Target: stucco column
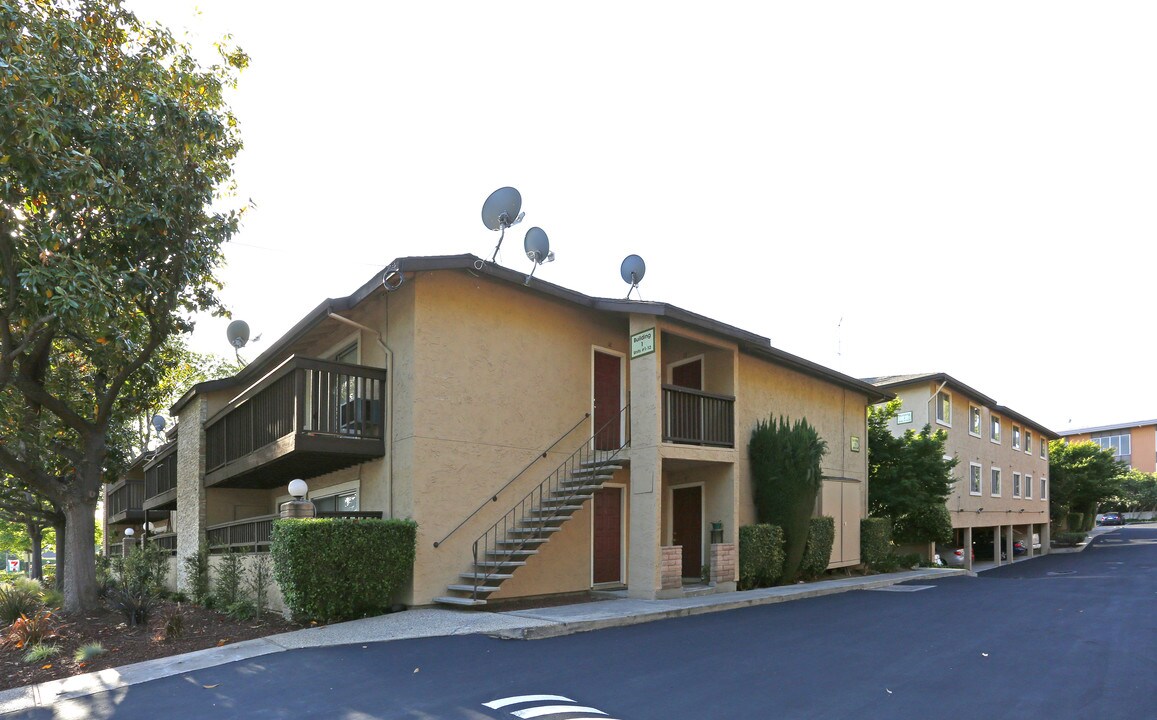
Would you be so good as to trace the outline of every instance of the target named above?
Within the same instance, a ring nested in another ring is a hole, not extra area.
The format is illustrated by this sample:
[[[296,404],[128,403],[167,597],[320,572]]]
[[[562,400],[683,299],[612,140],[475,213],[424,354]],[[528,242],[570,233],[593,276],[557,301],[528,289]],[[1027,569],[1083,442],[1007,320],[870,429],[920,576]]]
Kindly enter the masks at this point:
[[[1002,563],[1000,555],[1004,545],[1002,541],[1002,534],[1004,530],[1003,526],[999,525],[994,527],[993,534],[994,562],[996,566],[1000,566]]]
[[[661,425],[661,338],[653,316],[631,315],[630,326],[632,335],[654,327],[654,351],[630,359],[630,413],[631,435],[630,464],[630,505],[628,595],[636,598],[655,599],[661,591],[661,535],[662,459],[660,453]]]
[[[969,572],[973,571],[973,548],[972,527],[966,527],[963,534],[964,566]]]
[[[203,482],[205,458],[204,422],[207,418],[207,401],[202,397],[195,397],[180,411],[177,444],[177,498],[176,521],[177,557],[177,589],[184,592],[190,591],[189,582],[186,577],[184,558],[196,552],[205,538],[206,516],[205,490]]]

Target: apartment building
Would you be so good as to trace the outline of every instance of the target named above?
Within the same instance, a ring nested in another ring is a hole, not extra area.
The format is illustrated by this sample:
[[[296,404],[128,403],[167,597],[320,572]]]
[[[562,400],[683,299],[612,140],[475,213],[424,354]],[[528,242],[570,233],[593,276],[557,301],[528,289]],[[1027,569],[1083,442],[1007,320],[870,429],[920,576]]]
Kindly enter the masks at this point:
[[[1111,450],[1115,458],[1142,472],[1157,472],[1157,419],[1103,426],[1074,429],[1061,432],[1059,436],[1070,442],[1093,441],[1103,448]]]
[[[1026,557],[1047,552],[1049,545],[1048,478],[1048,444],[1057,434],[943,372],[870,378],[866,381],[895,394],[902,402],[898,416],[889,422],[889,429],[898,437],[910,428],[917,431],[925,425],[946,432],[946,455],[959,459],[955,470],[957,481],[947,502],[955,534],[953,548],[964,548],[965,567],[972,568],[973,551],[978,559],[991,559],[997,564],[1015,558],[1014,542],[1023,542]],[[929,557],[936,549],[929,546]]]

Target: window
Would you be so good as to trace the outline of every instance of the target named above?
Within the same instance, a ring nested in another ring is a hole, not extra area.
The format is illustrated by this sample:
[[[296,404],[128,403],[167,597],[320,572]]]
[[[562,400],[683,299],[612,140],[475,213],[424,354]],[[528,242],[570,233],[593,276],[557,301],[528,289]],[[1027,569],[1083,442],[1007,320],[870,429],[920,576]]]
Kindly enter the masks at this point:
[[[994,497],[1000,497],[1002,492],[1001,483],[1001,472],[1000,468],[992,467],[990,473],[990,494]]]
[[[1015,498],[1021,498],[1021,473],[1014,472],[1012,476],[1013,480],[1012,495]]]
[[[1040,481],[1040,496],[1042,500],[1047,500],[1047,478],[1041,476]]]
[[[937,396],[936,409],[936,419],[938,423],[951,426],[951,397],[947,392],[940,391]]]
[[[1039,444],[1040,446],[1040,459],[1047,459],[1048,444],[1044,437],[1042,437]]]
[[[982,421],[980,408],[970,405],[969,410],[969,433],[980,438],[982,429],[981,427]]]
[[[359,510],[358,493],[353,491],[317,498],[310,498],[318,512],[350,512]]]
[[[1104,449],[1108,449],[1112,451],[1115,459],[1127,463],[1131,463],[1131,438],[1130,434],[1117,431],[1095,434],[1090,437],[1091,441],[1097,444]]]
[[[969,490],[971,495],[981,495],[981,465],[974,463],[970,463],[970,479]]]
[[[1024,438],[1025,440],[1025,450],[1026,454],[1032,454],[1032,434],[1030,430],[1026,429]]]
[[[1001,441],[1001,421],[999,417],[995,416],[991,416],[990,429],[990,440],[995,443],[999,444]]]
[[[1021,430],[1019,426],[1013,425],[1012,428],[1012,443],[1013,449],[1019,450],[1021,447]]]
[[[1031,499],[1033,490],[1033,481],[1032,476],[1026,474],[1024,482],[1024,499]]]
[[[356,342],[336,353],[333,358],[334,361],[344,363],[357,364],[358,358],[358,346]]]

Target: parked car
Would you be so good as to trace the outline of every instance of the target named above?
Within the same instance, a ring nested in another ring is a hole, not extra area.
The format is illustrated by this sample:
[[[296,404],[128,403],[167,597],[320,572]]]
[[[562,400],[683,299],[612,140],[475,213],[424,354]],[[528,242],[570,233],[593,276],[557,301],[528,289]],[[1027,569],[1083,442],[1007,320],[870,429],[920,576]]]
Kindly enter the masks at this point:
[[[944,564],[948,566],[964,567],[965,563],[964,558],[964,548],[960,547],[947,547],[937,546],[937,553]],[[974,552],[972,558],[975,559]]]
[[[1117,512],[1109,512],[1103,514],[1098,522],[1099,525],[1106,526],[1122,526],[1126,524],[1123,516]]]
[[[1027,551],[1027,548],[1024,542],[1019,540],[1015,540],[1013,544],[1013,552],[1014,556],[1024,555]]]

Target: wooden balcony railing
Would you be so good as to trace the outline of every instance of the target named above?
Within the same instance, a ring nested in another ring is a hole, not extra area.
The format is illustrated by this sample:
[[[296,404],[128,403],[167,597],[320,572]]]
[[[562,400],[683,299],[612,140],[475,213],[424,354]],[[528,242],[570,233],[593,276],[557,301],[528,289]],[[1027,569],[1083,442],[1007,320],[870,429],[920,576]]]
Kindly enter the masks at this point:
[[[159,451],[156,457],[145,466],[144,493],[144,507],[151,510],[160,508],[171,509],[176,507],[177,470],[177,455],[175,442],[168,447],[163,448]]]
[[[670,385],[662,385],[663,442],[734,448],[734,397],[709,393]]]
[[[107,496],[108,510],[108,517],[110,522],[120,522],[138,519],[143,516],[143,503],[145,496],[145,483],[140,480],[123,480],[109,487]]]
[[[308,478],[384,455],[386,374],[384,369],[304,358],[291,357],[240,395],[206,423],[206,486],[272,487],[294,477]]]
[[[145,542],[150,545],[155,545],[170,551],[175,555],[177,548],[177,538],[176,533],[170,532],[150,535],[146,538]]]
[[[207,527],[206,537],[209,550],[213,553],[233,552],[240,551],[263,552],[268,551],[273,520],[277,519],[278,515],[264,515]]]

